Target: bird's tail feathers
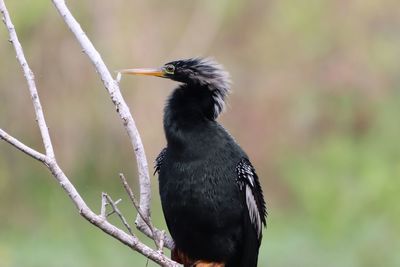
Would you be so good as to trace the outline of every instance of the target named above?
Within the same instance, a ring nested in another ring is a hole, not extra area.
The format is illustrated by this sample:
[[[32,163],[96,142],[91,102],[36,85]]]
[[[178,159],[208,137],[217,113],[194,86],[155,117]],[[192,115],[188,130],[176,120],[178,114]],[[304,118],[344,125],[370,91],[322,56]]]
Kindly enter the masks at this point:
[[[257,267],[260,242],[255,229],[251,222],[249,217],[246,216],[245,222],[244,225],[244,240],[242,250],[242,256],[240,262],[240,267]]]

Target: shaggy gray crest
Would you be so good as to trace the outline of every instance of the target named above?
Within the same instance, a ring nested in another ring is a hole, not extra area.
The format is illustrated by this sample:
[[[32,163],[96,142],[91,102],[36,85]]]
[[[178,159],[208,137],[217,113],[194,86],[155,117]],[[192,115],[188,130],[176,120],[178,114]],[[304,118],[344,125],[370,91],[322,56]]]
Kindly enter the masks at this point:
[[[214,105],[214,118],[217,118],[220,113],[225,109],[225,98],[230,92],[231,81],[229,73],[218,63],[212,58],[202,58],[198,57],[196,58],[192,58],[185,60],[180,61],[181,64],[178,63],[177,66],[181,65],[181,67],[185,68],[185,74],[193,81],[197,81],[199,84],[207,86],[211,91],[213,95]]]

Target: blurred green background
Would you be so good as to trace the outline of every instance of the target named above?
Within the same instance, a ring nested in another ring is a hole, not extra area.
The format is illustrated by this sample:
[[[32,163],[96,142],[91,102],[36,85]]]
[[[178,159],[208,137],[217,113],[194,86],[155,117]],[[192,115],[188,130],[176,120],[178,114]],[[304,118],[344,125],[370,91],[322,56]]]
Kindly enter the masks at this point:
[[[233,77],[233,93],[229,99],[229,108],[220,120],[249,154],[260,175],[269,209],[269,217],[259,258],[260,266],[339,266],[343,267],[370,266],[400,266],[400,21],[400,2],[396,0],[344,0],[306,1],[274,0],[263,1],[227,0],[168,1],[87,0],[69,2],[71,9],[111,69],[158,66],[170,60],[194,56],[213,56],[224,65]],[[111,102],[92,66],[49,0],[8,0],[7,4],[29,62],[34,72],[59,163],[91,207],[99,211],[101,191],[109,192],[114,199],[122,198],[121,208],[131,222],[136,217],[118,179],[118,172],[123,172],[137,189],[135,159],[128,139]],[[146,266],[146,259],[103,233],[80,217],[70,201],[49,173],[42,165],[1,141],[0,146],[0,267],[95,266]],[[5,28],[0,26],[0,127],[37,149],[43,151],[25,81],[18,65]],[[150,165],[165,143],[162,127],[162,110],[166,98],[176,84],[166,80],[142,77],[125,77],[120,84],[139,127]],[[157,178],[153,177],[152,215],[156,225],[165,229],[158,193]]]

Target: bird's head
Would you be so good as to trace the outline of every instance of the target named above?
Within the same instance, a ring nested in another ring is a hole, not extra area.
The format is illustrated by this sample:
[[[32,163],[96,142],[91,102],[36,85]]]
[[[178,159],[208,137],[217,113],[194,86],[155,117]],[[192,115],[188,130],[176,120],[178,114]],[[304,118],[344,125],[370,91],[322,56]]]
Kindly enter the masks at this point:
[[[230,91],[230,84],[231,84],[229,75],[220,64],[210,58],[193,58],[173,61],[166,63],[162,67],[154,68],[128,69],[120,70],[119,72],[124,74],[145,75],[155,76],[169,79],[189,85],[186,87],[189,91],[191,87],[202,88],[210,91],[215,105],[215,117],[224,110],[225,103],[224,101],[226,96]]]

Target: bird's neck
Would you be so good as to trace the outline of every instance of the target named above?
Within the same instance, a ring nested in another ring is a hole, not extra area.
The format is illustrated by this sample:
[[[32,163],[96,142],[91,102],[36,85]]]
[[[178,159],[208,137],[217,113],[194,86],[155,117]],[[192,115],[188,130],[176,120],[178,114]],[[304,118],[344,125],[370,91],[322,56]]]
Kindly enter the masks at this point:
[[[215,123],[214,118],[214,105],[211,91],[207,89],[192,85],[183,84],[173,91],[173,92],[169,98],[164,111],[164,128],[168,144],[171,145],[185,145],[185,143],[190,142],[190,136],[198,134],[201,129],[207,128],[207,125]]]

